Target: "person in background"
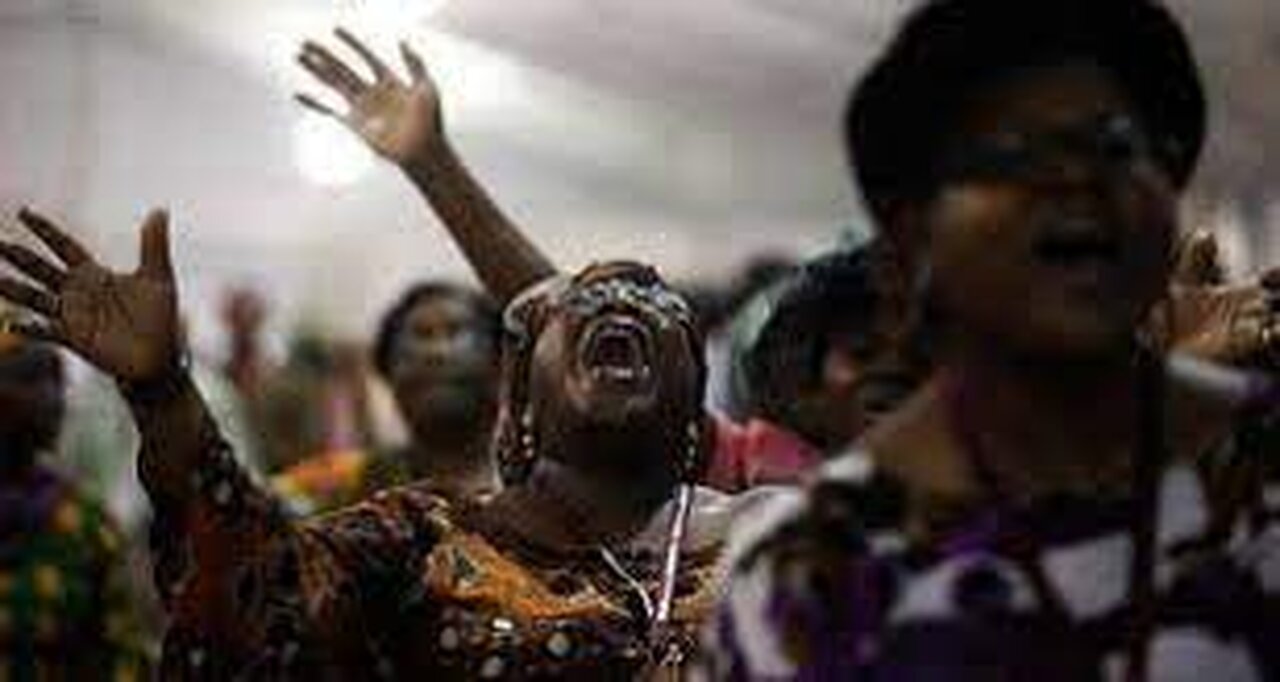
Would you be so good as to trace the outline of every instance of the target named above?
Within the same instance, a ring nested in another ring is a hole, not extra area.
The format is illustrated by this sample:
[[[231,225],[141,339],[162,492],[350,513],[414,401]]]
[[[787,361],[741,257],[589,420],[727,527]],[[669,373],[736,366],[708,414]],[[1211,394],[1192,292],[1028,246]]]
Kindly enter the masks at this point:
[[[828,457],[838,453],[877,418],[897,407],[927,376],[928,365],[925,350],[896,337],[898,325],[876,290],[871,255],[866,247],[832,253],[804,264],[797,273],[785,279],[770,297],[768,313],[744,361],[751,407],[749,420],[740,425],[722,419],[718,428],[741,433],[721,435],[721,442],[739,445],[714,458],[707,479],[711,486],[724,490],[742,490],[764,484],[799,484]]]
[[[222,303],[221,316],[229,348],[222,370],[231,383],[238,389],[246,403],[253,405],[260,399],[262,389],[270,374],[262,342],[264,324],[267,318],[267,306],[261,295],[249,288],[236,288],[227,292]]]
[[[256,410],[255,423],[260,433],[264,467],[268,475],[276,475],[313,458],[344,457],[362,451],[372,443],[372,428],[360,411],[365,405],[367,384],[360,350],[353,344],[342,344],[326,338],[314,330],[304,327],[291,340],[285,364],[265,382]]]
[[[1277,427],[1280,399],[1274,375],[1244,374],[1169,352],[1187,333],[1161,334],[1149,317],[1161,301],[1176,318],[1189,316],[1170,280],[1177,240],[1175,203],[1191,178],[1203,142],[1206,107],[1197,67],[1181,28],[1166,8],[1151,0],[932,0],[915,10],[853,93],[845,128],[857,179],[887,241],[909,265],[902,273],[930,325],[932,371],[918,393],[862,436],[855,450],[829,462],[816,482],[737,529],[736,560],[711,637],[709,671],[716,679],[1073,680],[1275,679],[1280,673],[1280,530],[1266,500],[1215,508],[1194,468],[1218,469],[1263,456],[1256,433]],[[1251,337],[1252,349],[1270,352],[1277,326],[1274,292],[1261,288],[1270,303],[1256,315],[1240,305],[1190,322]],[[1257,321],[1253,328],[1222,322],[1238,316]]]
[[[0,332],[0,676],[8,680],[66,679],[85,680],[144,680],[148,670],[145,644],[128,594],[123,537],[104,507],[80,491],[75,484],[41,460],[51,454],[64,417],[65,376],[61,357],[54,347]]]
[[[389,384],[395,404],[409,431],[409,443],[393,451],[348,451],[312,458],[275,477],[272,485],[302,514],[345,507],[378,491],[417,480],[448,499],[464,499],[491,494],[497,490],[498,478],[490,451],[493,422],[496,415],[500,338],[499,315],[490,300],[469,289],[434,281],[412,285],[382,317],[372,349],[374,370]]]
[[[745,419],[750,411],[749,383],[744,367],[744,359],[751,342],[768,312],[768,292],[797,271],[797,263],[780,255],[760,255],[752,259],[723,291],[717,305],[708,311],[697,310],[704,332],[709,373],[706,406],[712,412],[736,420]]]

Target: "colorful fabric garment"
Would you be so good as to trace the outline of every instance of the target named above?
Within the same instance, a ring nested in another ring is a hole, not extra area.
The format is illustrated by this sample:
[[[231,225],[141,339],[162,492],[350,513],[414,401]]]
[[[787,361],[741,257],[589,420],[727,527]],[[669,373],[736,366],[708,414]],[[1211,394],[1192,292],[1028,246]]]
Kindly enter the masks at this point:
[[[120,680],[143,679],[146,673],[145,658],[128,596],[121,535],[101,506],[85,498],[72,485],[50,470],[37,465],[19,481],[6,481],[0,489],[0,680]]]
[[[738,492],[765,485],[799,485],[820,466],[823,460],[822,452],[797,435],[768,421],[753,419],[745,424],[738,424],[718,415],[714,418],[715,444],[704,482],[711,487],[728,492]]]
[[[295,513],[305,515],[330,511],[352,505],[371,496],[378,491],[408,484],[413,478],[403,460],[391,454],[369,454],[363,451],[344,450],[325,453],[301,462],[271,479],[271,487]]]
[[[645,613],[660,574],[660,551],[673,505],[660,510],[651,525],[627,544],[606,552],[547,548],[528,543],[519,533],[519,504],[502,495],[489,502],[454,506],[415,485],[383,492],[352,508],[302,521],[292,520],[275,499],[254,486],[211,428],[187,497],[157,500],[156,552],[158,585],[171,619],[162,666],[165,679],[530,679],[624,679],[650,663]],[[723,536],[739,507],[729,496],[702,489],[695,501],[669,641],[688,651],[713,604],[716,568]]]
[[[949,510],[949,522],[926,542],[907,538],[907,490],[897,479],[876,470],[865,455],[856,452],[831,462],[813,487],[780,500],[735,533],[736,563],[712,636],[710,667],[716,679],[1017,680],[1082,680],[1119,679],[1126,636],[1132,505],[1126,500],[1056,498],[1005,510],[982,507]],[[1163,480],[1159,510],[1158,597],[1150,655],[1150,680],[1280,680],[1280,515],[1245,517],[1223,542],[1202,543],[1210,519],[1200,477],[1187,469],[1171,468]]]

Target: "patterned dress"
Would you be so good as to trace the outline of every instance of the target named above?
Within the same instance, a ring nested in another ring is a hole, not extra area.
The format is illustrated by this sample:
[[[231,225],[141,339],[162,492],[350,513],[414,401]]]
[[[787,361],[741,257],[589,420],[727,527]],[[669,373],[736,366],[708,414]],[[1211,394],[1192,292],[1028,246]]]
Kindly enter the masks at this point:
[[[0,680],[142,680],[146,672],[144,656],[128,595],[121,536],[102,508],[81,495],[74,487],[49,469],[38,466],[24,474],[20,482],[8,481],[0,491]]]
[[[410,486],[383,492],[349,509],[301,521],[291,520],[277,500],[255,487],[211,429],[184,499],[156,499],[157,580],[171,620],[162,665],[165,679],[589,679],[625,679],[644,672],[669,649],[653,653],[646,637],[650,600],[657,590],[662,545],[672,505],[659,511],[650,526],[625,545],[610,550],[542,547],[520,536],[520,505],[503,494],[487,503],[455,507],[426,490]],[[705,489],[698,494],[676,595],[670,651],[691,652],[714,602],[721,541],[740,506],[735,499]]]
[[[382,490],[406,485],[412,481],[412,476],[403,458],[391,453],[370,454],[364,451],[344,450],[324,453],[300,462],[270,479],[270,487],[297,514],[304,515],[337,510],[357,503]]]
[[[777,501],[735,535],[735,563],[726,598],[712,627],[709,666],[717,679],[998,680],[1119,680],[1127,637],[1131,506],[1129,500],[1059,497],[1009,509],[986,505],[950,510],[950,521],[926,543],[904,536],[909,493],[900,481],[876,469],[862,453],[852,453],[830,463],[815,486]],[[1257,509],[1220,537],[1207,533],[1210,520],[1201,475],[1177,467],[1168,469],[1161,483],[1158,523],[1157,598],[1149,658],[1151,680],[1280,680],[1280,515]]]

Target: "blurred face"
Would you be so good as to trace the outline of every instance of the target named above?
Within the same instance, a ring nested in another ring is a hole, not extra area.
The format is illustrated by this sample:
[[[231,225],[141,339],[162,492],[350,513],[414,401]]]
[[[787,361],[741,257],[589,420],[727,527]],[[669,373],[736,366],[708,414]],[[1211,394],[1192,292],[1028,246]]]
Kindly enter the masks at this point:
[[[933,298],[946,323],[983,342],[995,342],[1020,354],[1057,356],[1107,355],[1127,348],[1136,327],[1165,288],[1174,226],[1175,192],[1169,178],[1153,158],[1151,146],[1134,109],[1116,84],[1100,69],[1084,62],[1029,70],[987,88],[972,101],[941,161],[939,186],[924,213]]]
[[[388,376],[397,403],[415,433],[425,433],[442,425],[464,427],[480,423],[491,414],[496,398],[496,350],[479,313],[466,299],[440,295],[421,302],[411,310],[393,343]]]
[[[878,418],[893,410],[917,388],[926,373],[925,363],[911,354],[907,344],[896,340],[895,331],[898,327],[896,316],[882,315],[873,328],[859,333],[834,333],[828,339],[815,384],[797,389],[791,399],[796,431],[824,450],[835,452],[855,439]]]
[[[679,297],[662,286],[642,286],[620,278],[608,278],[570,290],[537,339],[531,368],[530,396],[542,441],[560,439],[569,431],[638,436],[685,428],[680,421],[695,413],[702,391],[693,347],[680,320],[689,318],[688,308]],[[615,463],[591,461],[576,464],[587,466],[609,466],[642,467],[646,462]],[[586,453],[599,458],[602,453]]]
[[[0,356],[0,453],[27,455],[52,447],[57,439],[65,409],[63,368],[60,356],[50,347],[28,343]]]

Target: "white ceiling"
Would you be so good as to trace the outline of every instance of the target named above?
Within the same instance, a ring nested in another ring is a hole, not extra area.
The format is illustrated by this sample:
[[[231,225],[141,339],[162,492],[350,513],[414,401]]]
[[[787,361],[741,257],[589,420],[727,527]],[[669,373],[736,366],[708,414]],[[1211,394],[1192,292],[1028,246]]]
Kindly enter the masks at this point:
[[[0,202],[36,201],[68,216],[86,238],[124,262],[133,256],[126,234],[148,204],[165,203],[176,212],[186,294],[199,321],[211,318],[213,292],[227,282],[248,281],[268,289],[286,311],[323,317],[347,334],[363,330],[373,312],[410,278],[433,274],[461,275],[466,269],[408,189],[382,165],[348,188],[322,188],[304,181],[293,164],[293,131],[301,115],[288,97],[303,81],[292,64],[292,52],[301,36],[322,34],[337,21],[349,22],[384,46],[405,34],[426,51],[445,90],[448,119],[464,153],[506,206],[564,263],[571,265],[595,256],[629,254],[653,260],[678,275],[726,272],[754,251],[779,247],[807,252],[828,243],[839,226],[858,219],[839,147],[836,122],[848,85],[886,38],[907,0],[452,0],[423,21],[387,17],[423,9],[433,0],[3,0],[0,4],[0,75],[7,95],[0,109]],[[1257,232],[1280,165],[1280,5],[1273,0],[1178,0],[1208,71],[1216,106],[1211,150],[1201,186],[1206,193],[1240,199]]]

